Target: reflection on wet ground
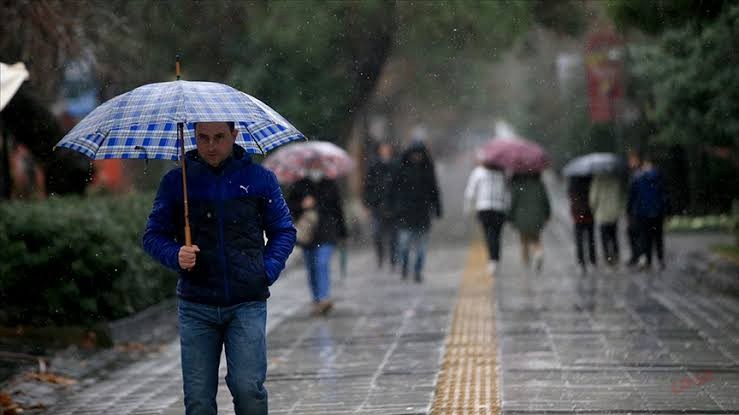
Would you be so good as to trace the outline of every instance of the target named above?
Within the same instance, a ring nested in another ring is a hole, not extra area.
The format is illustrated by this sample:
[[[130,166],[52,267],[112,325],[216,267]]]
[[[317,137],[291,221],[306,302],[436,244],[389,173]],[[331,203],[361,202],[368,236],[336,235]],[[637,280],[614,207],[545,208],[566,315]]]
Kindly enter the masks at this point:
[[[544,236],[549,262],[540,275],[525,271],[519,266],[516,249],[509,250],[505,259],[509,266],[497,277],[497,325],[500,355],[503,413],[681,413],[687,410],[693,413],[736,413],[739,408],[739,329],[736,319],[739,314],[738,298],[682,286],[679,280],[686,277],[673,269],[660,273],[647,273],[624,269],[614,272],[598,271],[579,277],[565,265],[573,257],[568,244],[557,244],[556,235],[551,232]]]

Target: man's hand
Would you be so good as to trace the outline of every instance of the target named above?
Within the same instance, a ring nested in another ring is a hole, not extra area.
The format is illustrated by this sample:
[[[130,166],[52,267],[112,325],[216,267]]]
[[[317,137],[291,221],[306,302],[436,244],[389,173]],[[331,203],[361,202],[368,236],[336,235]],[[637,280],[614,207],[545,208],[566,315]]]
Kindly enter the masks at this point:
[[[196,262],[196,254],[200,251],[198,245],[193,245],[191,246],[182,246],[179,251],[178,256],[178,260],[179,264],[182,269],[190,269],[194,267]]]

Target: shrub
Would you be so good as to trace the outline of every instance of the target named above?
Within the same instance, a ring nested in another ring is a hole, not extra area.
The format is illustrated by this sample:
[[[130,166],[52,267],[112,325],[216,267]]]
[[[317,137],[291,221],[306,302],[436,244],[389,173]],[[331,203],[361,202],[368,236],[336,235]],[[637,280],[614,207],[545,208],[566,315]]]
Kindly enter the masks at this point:
[[[728,215],[709,215],[705,216],[674,216],[669,219],[667,223],[667,229],[670,231],[725,231],[731,229],[733,219]]]
[[[0,315],[0,325],[30,324],[39,326],[50,325],[91,325],[97,322],[124,317],[172,295],[176,276],[147,256],[141,245],[141,237],[153,198],[151,193],[125,196],[55,198],[41,202],[23,202],[17,201],[0,204],[0,301],[3,305]]]

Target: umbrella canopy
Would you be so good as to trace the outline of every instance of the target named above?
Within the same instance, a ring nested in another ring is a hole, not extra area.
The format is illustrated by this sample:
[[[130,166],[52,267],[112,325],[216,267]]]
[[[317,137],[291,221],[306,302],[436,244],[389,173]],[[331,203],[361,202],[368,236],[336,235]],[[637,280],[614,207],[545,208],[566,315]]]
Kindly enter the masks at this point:
[[[312,168],[318,168],[329,178],[336,179],[349,173],[354,168],[354,163],[350,156],[341,148],[332,143],[323,141],[311,141],[292,144],[279,149],[264,160],[263,166],[275,172],[279,182],[283,184],[293,183],[305,177],[308,170]]]
[[[611,153],[593,153],[575,158],[566,164],[563,169],[563,174],[568,177],[589,176],[600,174],[619,174],[625,171],[626,166],[622,158],[615,154]]]
[[[479,158],[486,167],[503,169],[513,173],[529,173],[540,172],[549,166],[550,160],[548,155],[542,147],[531,141],[520,138],[494,138],[483,145],[479,152]]]
[[[235,142],[249,153],[263,153],[289,142],[306,138],[278,113],[256,98],[224,84],[178,80],[178,81],[148,84],[118,96],[104,103],[89,114],[57,143],[56,147],[66,147],[84,154],[93,159],[107,159],[114,158],[133,159],[138,158],[179,160],[180,154],[177,133],[177,123],[185,124],[185,150],[195,148],[194,123],[205,122],[233,121],[240,132]]]
[[[5,107],[18,90],[24,81],[30,76],[23,62],[20,62],[10,65],[0,62],[0,111]]]

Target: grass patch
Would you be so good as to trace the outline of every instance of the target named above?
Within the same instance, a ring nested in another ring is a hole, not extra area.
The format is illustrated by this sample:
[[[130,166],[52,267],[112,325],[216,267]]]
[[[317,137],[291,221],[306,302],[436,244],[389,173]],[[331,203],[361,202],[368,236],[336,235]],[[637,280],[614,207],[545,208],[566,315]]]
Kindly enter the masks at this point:
[[[666,230],[674,232],[695,231],[730,231],[735,227],[737,219],[734,215],[723,214],[725,215],[693,216],[674,216],[668,219],[666,226]]]
[[[739,245],[733,244],[735,245],[715,245],[710,248],[715,253],[739,265]]]

